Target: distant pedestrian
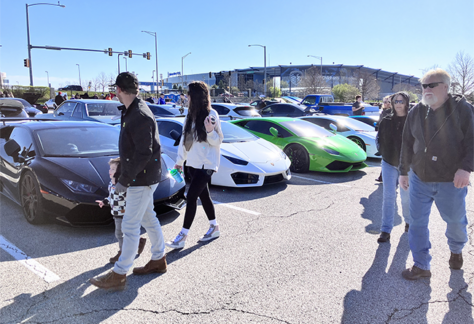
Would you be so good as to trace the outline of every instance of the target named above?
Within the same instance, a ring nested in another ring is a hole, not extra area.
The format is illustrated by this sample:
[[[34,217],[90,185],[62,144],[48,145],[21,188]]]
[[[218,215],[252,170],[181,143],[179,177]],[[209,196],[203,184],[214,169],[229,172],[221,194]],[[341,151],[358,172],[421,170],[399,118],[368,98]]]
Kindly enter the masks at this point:
[[[414,262],[413,267],[402,271],[404,279],[413,280],[423,277],[431,277],[431,262],[429,232],[428,226],[432,205],[434,201],[443,220],[447,223],[446,236],[451,254],[449,262],[450,269],[461,269],[463,264],[462,251],[468,240],[467,230],[466,203],[467,187],[469,183],[470,174],[474,169],[474,107],[462,96],[448,94],[451,80],[450,75],[442,69],[435,69],[427,72],[421,79],[423,91],[422,102],[410,110],[404,128],[402,149],[399,169],[401,174],[399,181],[402,188],[410,191],[410,211],[411,221],[409,229],[409,242]]]
[[[362,102],[362,97],[359,95],[358,94],[355,98],[355,102],[353,103],[352,108],[353,115],[363,115],[364,106],[362,105],[361,100]]]
[[[77,92],[74,98],[75,99],[81,99],[81,97]]]
[[[161,178],[161,149],[157,124],[154,116],[146,103],[137,97],[139,90],[138,86],[139,82],[135,75],[128,72],[123,72],[118,75],[115,82],[117,98],[124,105],[117,108],[122,111],[119,147],[121,166],[121,174],[115,186],[115,192],[119,194],[125,192],[127,196],[127,204],[122,222],[123,242],[121,254],[113,269],[105,275],[90,279],[91,284],[104,289],[124,289],[126,282],[126,275],[132,266],[139,242],[141,224],[146,229],[151,243],[151,260],[143,267],[134,268],[133,273],[138,275],[154,273],[163,273],[167,271],[166,257],[164,252],[165,248],[161,227],[154,210],[154,202],[153,195]]]
[[[62,97],[62,92],[58,92],[58,93],[55,98],[54,100],[56,105],[58,106],[65,100],[63,96]]]
[[[196,213],[197,205],[197,199],[199,198],[209,221],[210,225],[209,229],[205,235],[200,238],[200,241],[207,241],[216,238],[220,236],[220,231],[216,219],[214,206],[210,196],[208,185],[214,172],[217,172],[220,160],[220,147],[223,140],[223,135],[218,113],[211,106],[211,101],[207,85],[201,81],[193,81],[188,86],[189,108],[187,116],[185,118],[183,132],[178,149],[178,156],[175,168],[181,170],[185,161],[188,169],[191,180],[187,196],[187,204],[184,219],[183,226],[180,232],[174,240],[164,243],[169,247],[175,249],[183,248],[190,228],[193,222]]]
[[[123,217],[125,213],[126,203],[126,192],[119,193],[115,191],[115,188],[117,181],[121,174],[120,157],[109,160],[109,175],[111,180],[108,187],[109,196],[103,200],[96,200],[100,208],[104,206],[110,206],[115,224],[115,235],[118,241],[119,247],[118,253],[113,257],[108,261],[113,264],[118,261],[122,251],[123,240],[122,223]],[[141,255],[146,243],[146,238],[140,238],[137,255]]]
[[[184,108],[187,108],[188,106],[188,98],[186,98],[186,96],[182,93],[180,93],[179,100],[178,98],[177,105],[181,106],[181,110],[182,108],[184,113]]]
[[[148,103],[154,104],[153,98],[152,97],[148,97],[145,101],[150,102]]]
[[[383,193],[382,216],[381,234],[377,241],[380,243],[387,242],[390,238],[390,234],[393,227],[397,194],[398,180],[400,173],[398,168],[402,143],[403,128],[406,120],[409,108],[409,95],[405,92],[398,92],[392,96],[392,107],[395,109],[390,109],[391,113],[385,115],[380,122],[376,140],[378,150],[382,157]],[[405,222],[405,232],[408,232],[410,221],[409,198],[409,193],[407,189],[400,188],[400,193],[402,205],[402,212]]]
[[[161,105],[162,105],[166,104],[165,97],[164,93],[161,93],[160,95],[158,104]]]

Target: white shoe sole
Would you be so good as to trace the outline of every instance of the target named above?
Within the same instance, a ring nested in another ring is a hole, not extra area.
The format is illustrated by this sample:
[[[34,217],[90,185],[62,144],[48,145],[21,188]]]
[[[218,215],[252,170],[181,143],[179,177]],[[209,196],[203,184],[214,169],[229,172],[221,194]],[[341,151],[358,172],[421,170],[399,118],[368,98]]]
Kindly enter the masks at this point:
[[[165,245],[166,246],[173,249],[180,249],[184,248],[185,244],[185,242],[184,242],[181,244],[173,244],[173,242],[166,242]]]
[[[212,236],[208,237],[204,237],[204,236],[199,239],[200,242],[203,242],[211,240],[219,237],[220,235],[220,231],[215,231],[217,232],[214,232]]]

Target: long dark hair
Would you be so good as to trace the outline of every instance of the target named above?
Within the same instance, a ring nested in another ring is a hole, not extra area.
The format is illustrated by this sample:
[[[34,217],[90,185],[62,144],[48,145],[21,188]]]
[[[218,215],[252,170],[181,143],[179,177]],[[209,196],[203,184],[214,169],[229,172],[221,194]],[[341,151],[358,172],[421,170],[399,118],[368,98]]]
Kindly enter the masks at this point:
[[[184,129],[185,137],[191,135],[196,138],[198,142],[205,142],[207,139],[207,134],[204,125],[204,119],[208,116],[211,109],[211,102],[209,93],[207,85],[201,81],[192,81],[188,86],[188,99],[189,103],[188,112]],[[191,133],[193,122],[195,126],[193,135]]]
[[[408,93],[404,91],[399,91],[391,96],[391,101],[392,111],[395,116],[398,116],[394,106],[395,104],[395,100],[398,96],[402,96],[404,100],[405,104],[404,110],[405,108],[405,114],[408,114],[409,108],[409,103],[410,97]]]

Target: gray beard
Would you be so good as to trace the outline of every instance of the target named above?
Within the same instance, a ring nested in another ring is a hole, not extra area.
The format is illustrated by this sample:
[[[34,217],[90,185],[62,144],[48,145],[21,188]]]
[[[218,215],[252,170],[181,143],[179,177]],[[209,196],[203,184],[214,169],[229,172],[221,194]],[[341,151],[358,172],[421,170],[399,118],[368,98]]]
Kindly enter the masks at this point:
[[[430,106],[436,104],[438,101],[438,97],[434,96],[436,95],[431,95],[432,97],[428,99],[424,94],[422,97],[422,103],[427,106]]]

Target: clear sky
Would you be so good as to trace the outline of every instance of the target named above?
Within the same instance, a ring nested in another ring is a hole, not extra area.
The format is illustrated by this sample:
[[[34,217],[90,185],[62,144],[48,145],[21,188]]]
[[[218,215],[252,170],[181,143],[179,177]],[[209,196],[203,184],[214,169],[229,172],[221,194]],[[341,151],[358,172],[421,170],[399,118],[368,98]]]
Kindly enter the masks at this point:
[[[152,72],[155,68],[155,50],[153,37],[140,31],[145,30],[158,32],[158,44],[159,74],[181,71],[181,57],[192,52],[184,61],[184,74],[225,71],[252,66],[263,66],[263,48],[248,47],[249,43],[267,45],[267,66],[294,64],[319,64],[319,60],[306,57],[312,55],[323,57],[323,64],[361,65],[420,77],[421,70],[436,65],[445,69],[458,52],[463,51],[474,57],[474,0],[327,0],[246,0],[230,1],[204,0],[158,1],[154,0],[116,1],[94,0],[61,0],[65,8],[41,5],[29,7],[31,45],[103,49],[110,47],[115,51],[132,50],[137,53],[151,52],[153,58],[149,61],[139,56],[128,60],[128,70],[137,73],[140,81],[151,81]],[[110,57],[102,53],[32,49],[32,62],[35,85],[47,85],[47,70],[52,87],[78,83],[78,63],[83,83],[104,72],[108,75],[117,73],[117,55]],[[0,0],[0,72],[6,72],[11,84],[29,85],[29,71],[23,65],[23,60],[28,57],[27,50],[26,15],[25,0]],[[121,70],[125,69],[125,61],[121,58]],[[30,0],[28,4],[38,3]],[[41,0],[52,3],[57,1]]]

